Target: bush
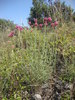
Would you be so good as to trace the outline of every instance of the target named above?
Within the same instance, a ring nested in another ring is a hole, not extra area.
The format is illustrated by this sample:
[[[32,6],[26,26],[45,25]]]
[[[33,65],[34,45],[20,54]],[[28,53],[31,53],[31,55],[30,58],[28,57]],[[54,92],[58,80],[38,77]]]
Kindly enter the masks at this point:
[[[44,32],[42,33],[35,28],[33,31],[31,31],[32,29],[27,30],[25,29],[20,32],[21,31],[16,32],[12,38],[8,38],[8,41],[5,42],[1,45],[0,50],[0,91],[2,96],[7,98],[14,97],[14,95],[18,95],[15,97],[21,97],[21,92],[22,90],[26,90],[30,91],[30,85],[39,84],[41,84],[47,81],[51,78],[53,72],[55,73],[59,71],[62,72],[63,67],[65,68],[64,72],[66,73],[64,74],[62,73],[60,77],[65,80],[66,79],[68,79],[70,81],[72,80],[75,74],[74,72],[75,68],[74,69],[75,63],[74,64],[75,54],[75,46],[74,48],[75,42],[74,44],[75,37],[74,32],[75,28],[71,27],[70,29],[67,25],[63,24],[62,28],[56,29],[51,33],[47,32],[49,33]],[[71,30],[72,28],[72,32]],[[65,76],[66,74],[67,76]],[[68,72],[68,75],[67,74]]]

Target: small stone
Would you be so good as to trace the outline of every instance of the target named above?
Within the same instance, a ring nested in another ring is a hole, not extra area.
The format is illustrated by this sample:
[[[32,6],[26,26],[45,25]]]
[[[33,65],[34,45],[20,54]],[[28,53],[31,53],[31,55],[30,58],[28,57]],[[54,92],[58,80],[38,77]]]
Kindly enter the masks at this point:
[[[42,99],[41,95],[37,94],[36,94],[32,97],[36,100],[42,100]]]
[[[45,89],[49,87],[49,85],[47,83],[43,85],[42,88],[43,89]]]
[[[70,89],[70,88],[69,84],[67,84],[65,85],[65,89],[71,90]]]
[[[73,84],[70,84],[69,87],[71,91],[73,88]]]
[[[25,90],[25,97],[28,93],[27,90],[26,92]]]

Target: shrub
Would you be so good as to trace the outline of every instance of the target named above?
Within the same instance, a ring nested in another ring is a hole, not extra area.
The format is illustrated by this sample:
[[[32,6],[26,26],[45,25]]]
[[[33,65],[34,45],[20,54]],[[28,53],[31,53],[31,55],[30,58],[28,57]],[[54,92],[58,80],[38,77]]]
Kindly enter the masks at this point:
[[[31,29],[28,30],[24,28],[20,33],[20,30],[14,33],[13,37],[7,39],[9,40],[5,42],[1,45],[0,50],[0,91],[2,96],[7,98],[14,97],[14,95],[18,95],[15,97],[21,97],[21,91],[24,90],[24,91],[26,90],[30,91],[30,85],[39,84],[39,85],[47,81],[51,78],[53,72],[56,73],[62,72],[63,66],[65,70],[64,71],[65,74],[60,74],[60,77],[65,80],[71,81],[74,78],[75,74],[74,72],[75,68],[74,69],[75,63],[74,64],[75,54],[75,46],[74,48],[75,42],[74,44],[75,37],[74,33],[75,29],[73,26],[69,28],[67,25],[63,24],[62,28],[56,29],[52,32],[48,33],[46,31],[42,33],[38,30],[35,28],[32,32]],[[72,28],[72,32],[71,30]]]

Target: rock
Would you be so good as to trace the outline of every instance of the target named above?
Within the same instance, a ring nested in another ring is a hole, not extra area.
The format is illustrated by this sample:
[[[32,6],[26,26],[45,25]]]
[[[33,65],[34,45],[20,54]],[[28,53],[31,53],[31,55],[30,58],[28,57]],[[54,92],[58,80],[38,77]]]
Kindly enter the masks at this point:
[[[67,82],[66,85],[65,84],[64,89],[69,90],[70,90],[70,86]]]
[[[36,94],[33,96],[34,100],[42,100],[42,99],[41,95],[37,94]]]
[[[61,93],[61,86],[58,84],[57,83],[55,87],[57,88],[55,88],[58,93]]]
[[[43,85],[42,88],[43,89],[49,88],[49,87],[48,83],[47,83]]]

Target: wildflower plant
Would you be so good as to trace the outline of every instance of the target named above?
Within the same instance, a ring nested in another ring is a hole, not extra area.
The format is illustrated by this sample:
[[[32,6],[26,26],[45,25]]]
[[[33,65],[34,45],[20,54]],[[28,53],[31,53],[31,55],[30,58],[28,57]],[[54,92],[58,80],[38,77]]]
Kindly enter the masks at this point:
[[[0,82],[1,88],[0,86],[0,91],[4,97],[9,98],[16,94],[19,91],[18,95],[22,96],[21,95],[21,91],[29,90],[30,89],[29,86],[33,84],[37,84],[39,85],[46,82],[47,80],[51,78],[53,73],[58,74],[61,79],[72,81],[75,75],[74,70],[75,72],[75,60],[74,62],[75,56],[75,46],[74,48],[75,42],[74,44],[75,38],[75,29],[73,26],[72,29],[74,30],[70,31],[71,27],[70,28],[66,25],[64,23],[62,27],[58,27],[56,26],[58,25],[58,21],[53,22],[51,18],[50,17],[48,18],[44,18],[44,23],[42,23],[38,24],[37,18],[36,20],[35,18],[34,28],[31,27],[32,23],[30,23],[30,28],[22,27],[18,26],[14,29],[14,33],[10,39],[10,36],[11,34],[8,35],[8,40],[7,42],[2,44],[0,48]],[[47,31],[47,29],[48,27],[52,28],[53,31]],[[64,71],[65,74],[63,74],[61,70],[63,69],[63,66],[65,70]],[[38,27],[39,27],[43,30],[40,31]],[[48,25],[48,26],[45,24],[44,25],[45,21]],[[55,28],[54,30],[54,26],[58,28]],[[36,26],[35,24],[36,22],[37,24]],[[49,26],[50,24],[52,27]],[[13,33],[12,31],[11,33]],[[67,76],[65,76],[66,74]],[[68,75],[67,74],[68,72]]]

